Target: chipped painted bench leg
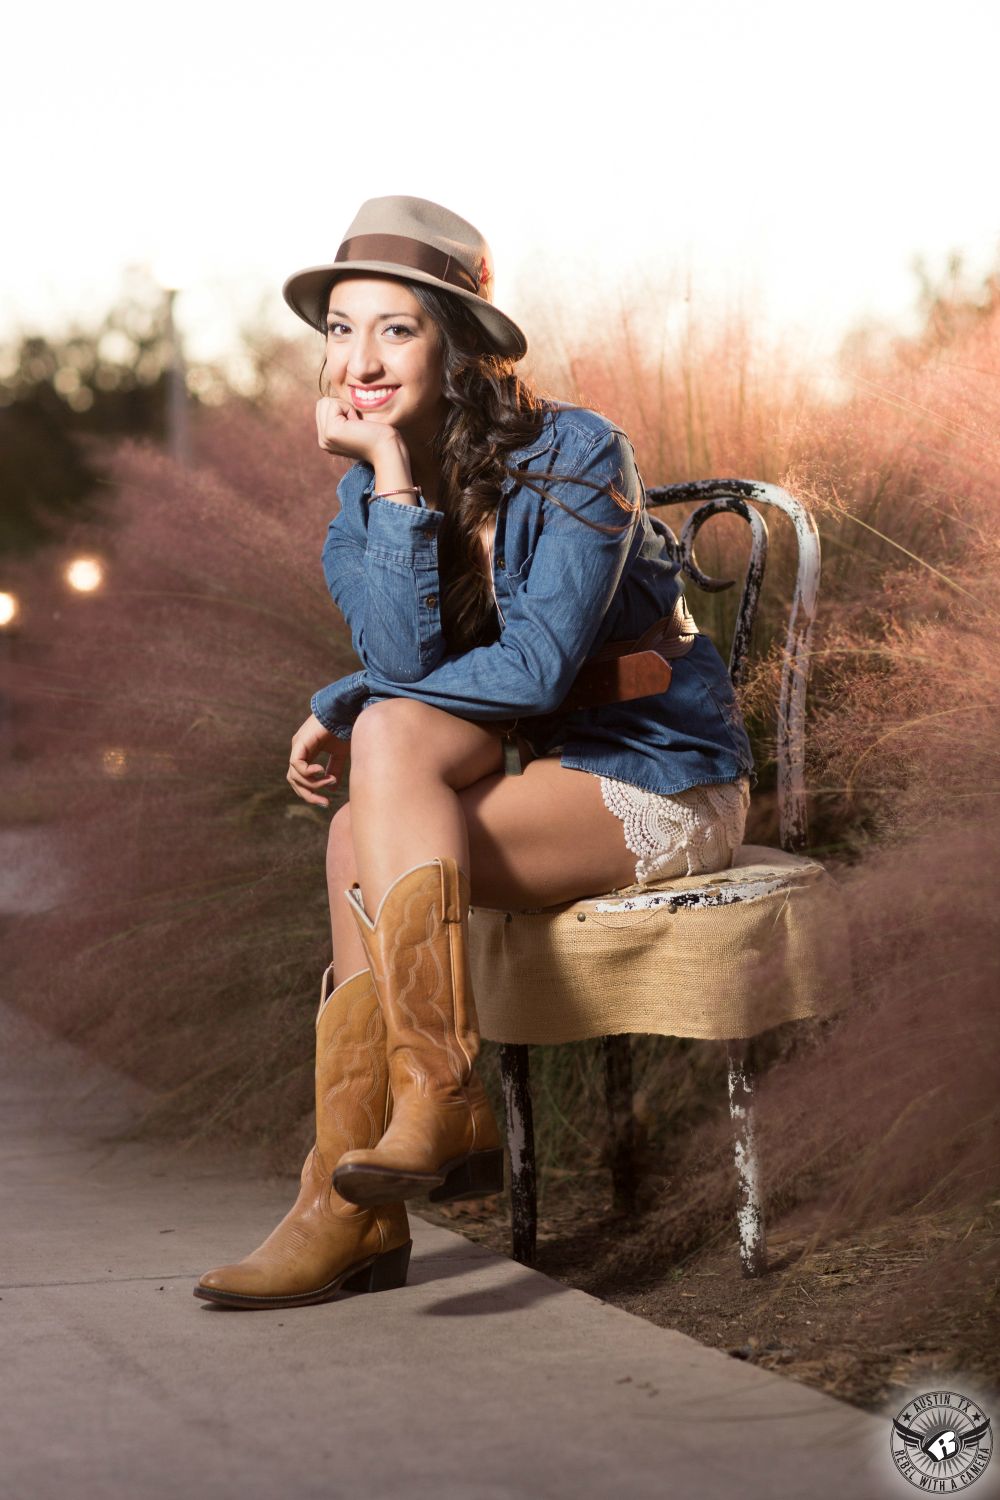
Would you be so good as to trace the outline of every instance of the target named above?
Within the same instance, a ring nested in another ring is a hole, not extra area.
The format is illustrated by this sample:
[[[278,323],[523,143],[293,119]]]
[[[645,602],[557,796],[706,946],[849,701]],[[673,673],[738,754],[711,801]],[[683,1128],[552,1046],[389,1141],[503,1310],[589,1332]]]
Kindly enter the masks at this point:
[[[738,1220],[741,1266],[744,1277],[762,1276],[767,1270],[767,1257],[761,1176],[755,1136],[754,1101],[756,1082],[751,1040],[735,1039],[728,1042],[728,1083],[730,1112],[734,1130],[735,1159],[738,1181]]]
[[[636,1129],[633,1098],[631,1037],[624,1035],[605,1035],[602,1039],[605,1074],[605,1086],[610,1132],[610,1160],[613,1194],[613,1205],[616,1212],[631,1213],[636,1209]]]
[[[510,1158],[512,1259],[531,1268],[536,1264],[537,1234],[537,1194],[532,1105],[530,1088],[528,1045],[504,1043],[499,1045],[499,1060],[505,1107],[507,1138]]]

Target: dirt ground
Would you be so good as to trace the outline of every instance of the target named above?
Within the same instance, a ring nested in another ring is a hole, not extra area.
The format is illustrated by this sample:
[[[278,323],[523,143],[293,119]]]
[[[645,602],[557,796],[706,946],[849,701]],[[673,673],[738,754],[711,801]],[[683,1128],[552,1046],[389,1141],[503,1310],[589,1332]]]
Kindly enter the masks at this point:
[[[653,1208],[624,1219],[609,1211],[610,1187],[605,1170],[547,1182],[539,1218],[537,1270],[663,1327],[679,1330],[703,1343],[822,1390],[866,1410],[880,1410],[907,1386],[933,1385],[935,1376],[972,1376],[984,1394],[1000,1393],[998,1298],[1000,1294],[1000,1201],[980,1215],[898,1216],[838,1242],[829,1242],[816,1209],[800,1206],[768,1227],[769,1272],[757,1281],[741,1276],[734,1223],[687,1256],[663,1255],[660,1218]],[[494,1198],[454,1205],[413,1204],[416,1212],[502,1254],[511,1254],[507,1201]],[[933,1299],[910,1293],[915,1281],[923,1288],[928,1279],[939,1288]]]

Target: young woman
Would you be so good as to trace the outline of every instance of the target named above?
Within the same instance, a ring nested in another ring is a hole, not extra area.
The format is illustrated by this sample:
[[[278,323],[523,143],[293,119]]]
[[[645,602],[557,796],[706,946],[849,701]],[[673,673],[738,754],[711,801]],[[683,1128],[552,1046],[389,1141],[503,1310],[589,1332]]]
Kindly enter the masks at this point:
[[[365,202],[331,263],[294,273],[282,290],[294,312],[324,333],[326,390],[315,408],[320,448],[355,461],[338,486],[339,506],[321,556],[330,591],[349,627],[361,669],[315,692],[309,716],[293,736],[287,780],[304,801],[326,807],[338,774],[317,759],[351,741],[350,798],[331,819],[327,866],[334,958],[323,977],[316,1027],[316,1144],[304,1164],[298,1201],[262,1245],[243,1261],[205,1273],[194,1293],[234,1307],[277,1307],[328,1300],[343,1289],[375,1290],[404,1283],[410,1246],[404,1199],[425,1192],[439,1202],[503,1188],[502,1139],[475,1067],[479,1037],[467,955],[468,907],[540,908],[664,876],[727,868],[742,838],[755,764],[725,663],[688,614],[664,525],[649,515],[631,444],[616,423],[592,411],[539,397],[515,372],[527,344],[519,328],[493,304],[491,250],[474,226],[438,205],[415,197],[383,197]],[[583,669],[604,648],[651,634],[672,662],[670,689],[610,702]]]

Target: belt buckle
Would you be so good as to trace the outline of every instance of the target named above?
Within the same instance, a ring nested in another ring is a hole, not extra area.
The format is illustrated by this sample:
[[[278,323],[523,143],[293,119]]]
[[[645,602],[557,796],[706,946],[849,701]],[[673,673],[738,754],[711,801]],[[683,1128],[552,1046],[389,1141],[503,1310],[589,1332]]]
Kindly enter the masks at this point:
[[[518,737],[512,729],[504,733],[502,744],[503,750],[503,767],[505,775],[518,775],[523,774],[523,765]]]

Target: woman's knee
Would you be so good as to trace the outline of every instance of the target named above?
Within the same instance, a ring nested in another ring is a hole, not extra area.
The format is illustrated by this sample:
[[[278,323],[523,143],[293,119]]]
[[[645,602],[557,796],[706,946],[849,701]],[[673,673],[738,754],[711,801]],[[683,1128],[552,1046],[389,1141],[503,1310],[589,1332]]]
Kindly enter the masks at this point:
[[[411,778],[419,769],[437,775],[456,791],[478,780],[502,764],[501,736],[487,725],[476,723],[415,699],[395,698],[371,704],[359,714],[352,731],[351,772],[359,789],[369,784],[381,787],[396,771]]]
[[[413,745],[415,737],[426,731],[426,718],[427,706],[414,699],[399,698],[384,700],[370,704],[359,714],[352,729],[351,746],[352,771],[374,757],[394,754],[398,749]]]

